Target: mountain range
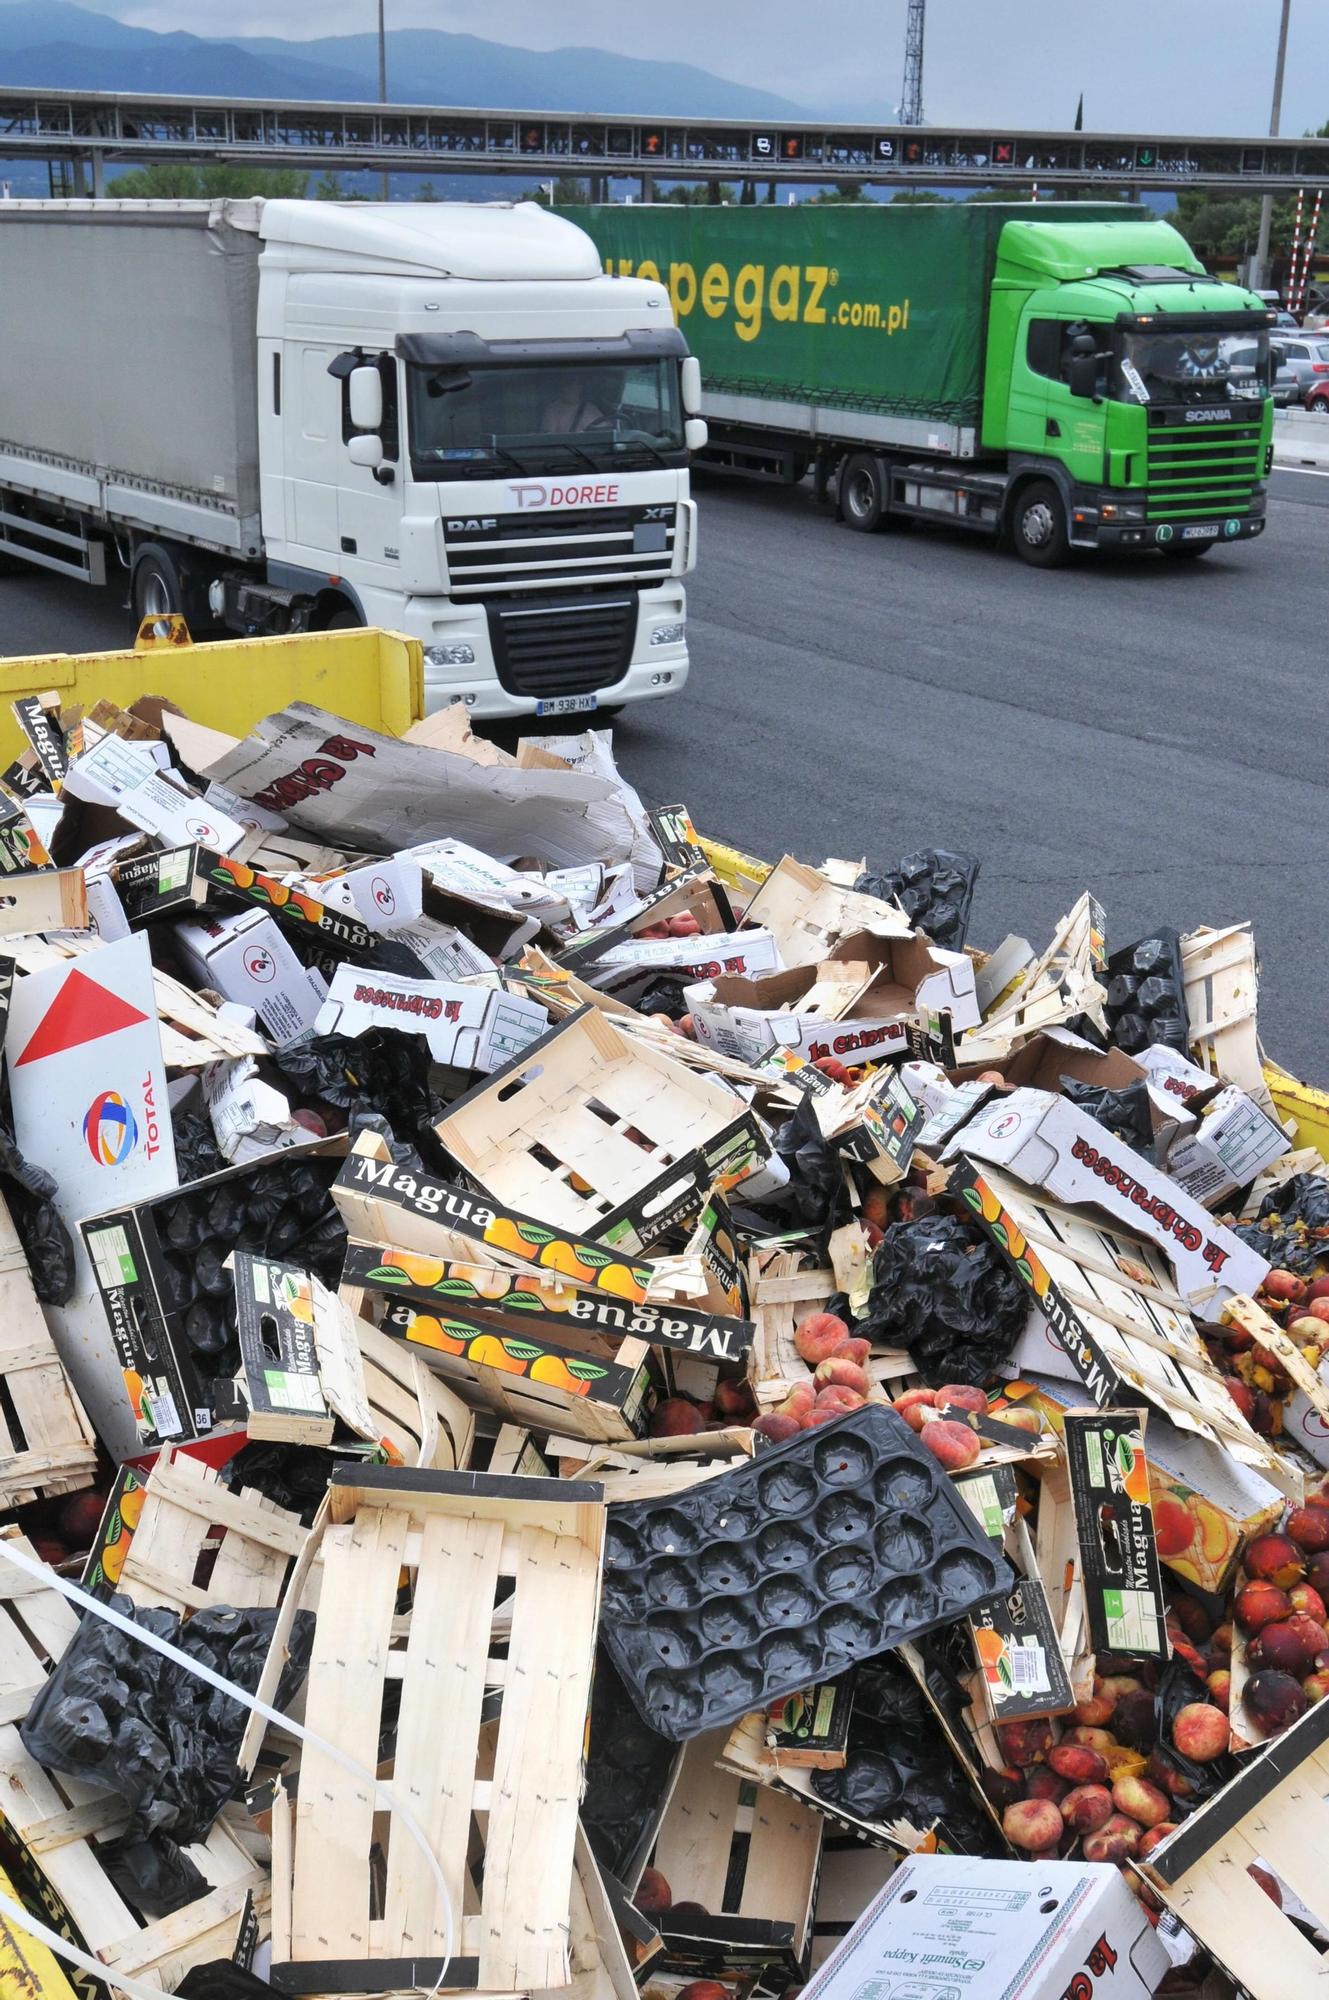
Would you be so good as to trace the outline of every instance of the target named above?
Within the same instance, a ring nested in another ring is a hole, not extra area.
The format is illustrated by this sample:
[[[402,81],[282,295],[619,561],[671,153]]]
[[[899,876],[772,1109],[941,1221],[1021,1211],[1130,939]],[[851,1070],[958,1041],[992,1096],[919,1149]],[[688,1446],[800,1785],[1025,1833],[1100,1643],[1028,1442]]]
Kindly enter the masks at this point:
[[[65,0],[12,0],[0,5],[0,83],[207,96],[368,101],[377,97],[377,39],[369,33],[295,42],[272,37],[225,40],[134,27]],[[773,119],[809,115],[788,100],[683,63],[637,59],[590,47],[533,51],[442,30],[392,30],[387,37],[388,95],[397,102],[507,108]]]

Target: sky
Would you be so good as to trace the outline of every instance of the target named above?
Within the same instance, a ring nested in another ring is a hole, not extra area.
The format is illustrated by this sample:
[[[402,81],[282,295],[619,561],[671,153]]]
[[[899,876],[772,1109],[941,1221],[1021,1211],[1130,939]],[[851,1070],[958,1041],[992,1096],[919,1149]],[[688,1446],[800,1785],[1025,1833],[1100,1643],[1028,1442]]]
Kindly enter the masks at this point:
[[[934,123],[1069,126],[1083,90],[1086,129],[1255,135],[1267,130],[1281,0],[1054,0],[929,0],[924,87],[925,115]],[[814,110],[852,107],[852,115],[890,115],[899,102],[906,0],[677,0],[637,6],[613,0],[445,0],[386,0],[388,27],[435,27],[535,49],[588,44],[630,55],[688,61],[719,74],[780,93]],[[369,30],[375,26],[375,0],[82,0],[133,25],[211,35],[274,35],[296,39]],[[1282,130],[1296,134],[1329,120],[1328,0],[1293,0]]]

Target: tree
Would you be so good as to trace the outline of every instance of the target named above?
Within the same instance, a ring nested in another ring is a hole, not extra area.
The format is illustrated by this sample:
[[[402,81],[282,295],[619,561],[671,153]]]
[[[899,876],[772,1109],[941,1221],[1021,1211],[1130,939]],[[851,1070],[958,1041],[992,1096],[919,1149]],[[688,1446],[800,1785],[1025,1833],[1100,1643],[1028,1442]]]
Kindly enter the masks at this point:
[[[704,183],[692,183],[674,185],[659,199],[669,203],[684,205],[737,204],[737,191],[733,185],[725,183],[708,184]]]
[[[589,181],[573,177],[559,176],[553,183],[551,206],[560,208],[564,207],[589,205],[591,198],[591,190]]]
[[[314,199],[322,201],[339,201],[346,198],[337,174],[331,170],[324,170],[313,187],[312,194]]]
[[[810,199],[810,204],[838,204],[860,202],[866,198],[864,192],[865,183],[858,179],[845,179],[834,182],[830,188],[818,190]]]
[[[933,191],[909,189],[895,191],[891,198],[891,205],[935,205],[947,198]]]
[[[304,198],[309,178],[305,171],[209,165],[198,166],[182,163],[163,163],[124,172],[108,182],[108,192],[118,199],[206,199],[263,197],[274,198]]]
[[[1203,261],[1210,262],[1217,258],[1249,256],[1255,250],[1259,233],[1260,199],[1185,188],[1178,192],[1175,219],[1176,227]],[[1272,241],[1276,245],[1290,242],[1294,224],[1294,200],[1285,196],[1274,203]]]

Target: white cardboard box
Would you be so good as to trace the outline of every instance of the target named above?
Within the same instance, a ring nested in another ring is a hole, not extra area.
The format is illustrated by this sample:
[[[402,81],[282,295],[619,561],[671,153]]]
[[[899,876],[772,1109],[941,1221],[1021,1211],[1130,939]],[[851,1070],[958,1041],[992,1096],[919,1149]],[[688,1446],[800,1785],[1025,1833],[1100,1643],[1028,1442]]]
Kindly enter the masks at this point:
[[[376,1027],[423,1034],[435,1062],[489,1073],[517,1056],[549,1028],[548,1012],[536,1002],[489,987],[417,980],[342,965],[335,972],[327,1000],[317,1019],[316,1033],[356,1037]]]
[[[1070,2000],[1091,2000],[1149,2000],[1172,1966],[1169,1954],[1115,1866],[1069,1862],[989,1860],[955,1855],[914,1855],[903,1860],[863,1916],[803,1989],[803,2000]]]
[[[1253,1180],[1292,1149],[1283,1129],[1246,1093],[1233,1084],[1219,1091],[1200,1113],[1196,1128],[1175,1141],[1167,1157],[1167,1173],[1199,1201],[1210,1208]]]
[[[274,1045],[284,1046],[310,1038],[327,990],[322,977],[302,964],[272,918],[259,908],[216,919],[206,918],[173,926],[175,939],[189,971],[202,985],[221,994],[224,999],[252,1008]]]
[[[963,1155],[1004,1168],[1027,1185],[1044,1189],[1055,1199],[1071,1206],[1096,1205],[1134,1233],[1156,1242],[1172,1265],[1180,1291],[1192,1302],[1220,1302],[1231,1294],[1256,1292],[1270,1267],[1268,1262],[1212,1217],[1193,1197],[1069,1101],[1038,1090],[1019,1089],[991,1103],[950,1141],[943,1158]]]

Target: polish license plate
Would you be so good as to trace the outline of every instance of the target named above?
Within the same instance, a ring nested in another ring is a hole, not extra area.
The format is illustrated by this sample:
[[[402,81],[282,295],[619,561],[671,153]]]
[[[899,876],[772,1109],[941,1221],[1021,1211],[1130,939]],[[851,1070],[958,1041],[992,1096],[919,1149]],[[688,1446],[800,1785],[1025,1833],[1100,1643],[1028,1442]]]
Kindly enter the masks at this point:
[[[537,700],[534,713],[539,717],[556,716],[593,712],[598,708],[598,695],[589,694]]]
[[[1183,527],[1182,532],[1182,540],[1205,540],[1217,538],[1220,532],[1218,524],[1194,524]]]

